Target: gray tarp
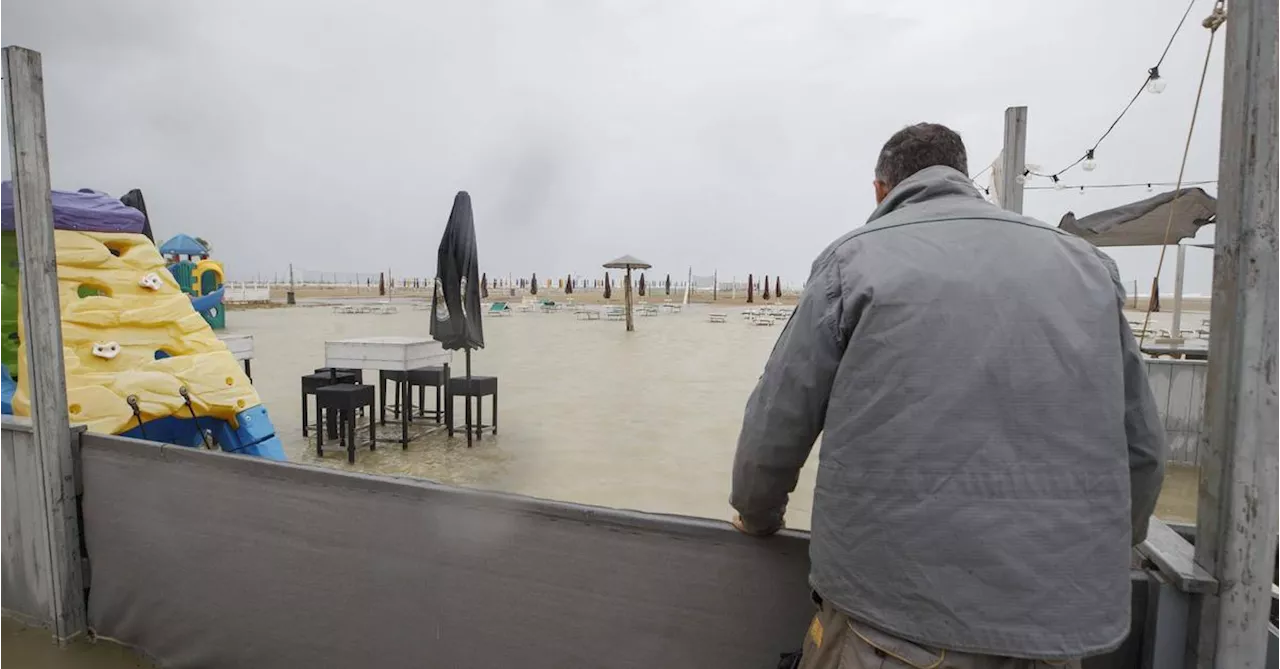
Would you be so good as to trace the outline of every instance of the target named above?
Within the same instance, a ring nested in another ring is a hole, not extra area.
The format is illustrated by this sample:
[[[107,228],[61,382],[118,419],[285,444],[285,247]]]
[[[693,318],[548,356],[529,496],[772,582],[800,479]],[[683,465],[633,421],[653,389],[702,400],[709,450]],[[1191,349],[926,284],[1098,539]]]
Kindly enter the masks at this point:
[[[764,540],[741,536],[724,523],[594,508],[439,486],[420,481],[367,476],[88,434],[82,446],[85,536],[91,564],[90,624],[99,633],[140,647],[167,667],[378,667],[713,669],[773,669],[781,652],[798,648],[812,611],[807,592],[807,540],[795,533]]]
[[[1177,244],[1181,239],[1194,237],[1201,226],[1212,222],[1216,211],[1216,199],[1198,187],[1181,190],[1181,195],[1175,199],[1176,191],[1159,194],[1147,199],[1089,215],[1079,219],[1070,211],[1060,221],[1060,229],[1082,237],[1097,246],[1156,246]],[[1172,229],[1169,229],[1171,207],[1173,211]]]

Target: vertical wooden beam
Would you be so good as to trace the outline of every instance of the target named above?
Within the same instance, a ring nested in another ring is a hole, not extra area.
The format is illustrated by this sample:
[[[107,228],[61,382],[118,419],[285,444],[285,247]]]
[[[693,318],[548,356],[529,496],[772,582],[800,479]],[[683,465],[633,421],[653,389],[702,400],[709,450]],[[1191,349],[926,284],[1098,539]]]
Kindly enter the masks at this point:
[[[1195,560],[1221,582],[1218,596],[1207,596],[1199,608],[1197,637],[1192,647],[1199,667],[1242,669],[1262,668],[1267,645],[1270,592],[1277,540],[1277,223],[1278,208],[1277,177],[1277,5],[1275,0],[1232,0],[1226,25],[1223,99],[1209,368],[1207,382],[1208,441],[1202,446]]]
[[[80,529],[76,498],[75,464],[67,403],[48,154],[41,57],[38,52],[19,47],[3,47],[7,137],[9,141],[15,225],[19,250],[23,342],[26,355],[20,372],[25,378],[30,398],[35,439],[40,455],[50,565],[53,633],[62,643],[86,631],[86,614],[80,548]]]
[[[1002,152],[1002,167],[1000,175],[999,196],[1002,208],[1020,214],[1023,210],[1024,185],[1019,179],[1025,170],[1026,154],[1027,106],[1009,107],[1005,111],[1004,140],[1004,148]]]
[[[1174,292],[1172,323],[1170,335],[1173,340],[1180,342],[1182,341],[1181,331],[1182,309],[1185,270],[1186,246],[1178,243],[1177,247]]]

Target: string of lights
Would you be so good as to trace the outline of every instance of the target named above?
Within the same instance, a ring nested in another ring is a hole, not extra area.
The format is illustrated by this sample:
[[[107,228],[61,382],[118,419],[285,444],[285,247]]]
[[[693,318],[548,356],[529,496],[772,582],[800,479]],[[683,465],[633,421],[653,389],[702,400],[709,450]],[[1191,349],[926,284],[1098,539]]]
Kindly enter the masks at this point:
[[[1145,188],[1150,192],[1157,187],[1178,187],[1178,182],[1143,182],[1099,184],[1067,185],[1059,180],[1059,186],[1025,186],[1023,190],[1053,190],[1066,192],[1073,191],[1083,194],[1087,190]],[[1217,180],[1185,181],[1181,184],[1183,188],[1217,184]],[[991,195],[990,187],[979,184],[975,181],[974,185],[987,196]]]
[[[1056,188],[1061,175],[1079,165],[1086,171],[1096,170],[1096,152],[1100,145],[1113,131],[1139,98],[1144,90],[1152,94],[1160,94],[1165,90],[1167,83],[1162,77],[1159,69],[1197,0],[1190,0],[1182,16],[1155,65],[1149,68],[1141,85],[1118,115],[1096,141],[1075,161],[1053,173],[1042,173],[1029,167],[1017,178],[1024,181],[1034,176],[1050,178],[1055,184],[1047,188]]]

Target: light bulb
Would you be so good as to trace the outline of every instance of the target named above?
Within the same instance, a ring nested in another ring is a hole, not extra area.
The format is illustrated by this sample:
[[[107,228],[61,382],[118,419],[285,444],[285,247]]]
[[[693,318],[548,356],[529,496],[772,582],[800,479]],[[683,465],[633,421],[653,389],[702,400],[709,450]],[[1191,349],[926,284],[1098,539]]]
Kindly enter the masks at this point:
[[[1028,174],[1022,174],[1015,177],[1015,181],[1019,184],[1025,184],[1028,180]]]
[[[1161,77],[1158,67],[1149,68],[1148,75],[1148,80],[1146,88],[1149,93],[1156,94],[1162,93],[1165,89],[1167,84]]]
[[[1084,195],[1085,191],[1085,187],[1083,186],[1082,185],[1079,189],[1079,193],[1080,195]]]
[[[1091,172],[1096,169],[1097,165],[1094,155],[1094,150],[1090,148],[1086,153],[1085,159],[1082,166],[1084,171]]]
[[[1024,169],[1029,172],[1041,172],[1041,165],[1028,163],[1024,165]]]
[[[1147,189],[1146,189],[1148,193],[1153,192],[1153,188],[1152,184],[1148,183],[1147,185]]]
[[[1066,186],[1056,175],[1052,176],[1053,188],[1056,190],[1063,190]]]

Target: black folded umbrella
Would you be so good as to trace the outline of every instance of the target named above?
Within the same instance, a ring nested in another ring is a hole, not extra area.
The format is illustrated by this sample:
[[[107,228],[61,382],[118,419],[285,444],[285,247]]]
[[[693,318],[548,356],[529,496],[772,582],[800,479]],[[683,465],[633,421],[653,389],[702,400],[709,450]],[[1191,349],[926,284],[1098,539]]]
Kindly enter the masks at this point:
[[[437,272],[432,300],[430,335],[448,350],[464,349],[465,353],[465,373],[469,383],[471,378],[471,349],[484,347],[480,300],[481,283],[478,268],[478,255],[471,201],[468,192],[461,191],[456,194],[452,210],[438,249]],[[471,401],[466,402],[467,425],[470,425]],[[471,428],[467,427],[467,441],[470,448],[472,440]]]
[[[142,213],[144,217],[144,226],[142,232],[146,237],[154,243],[154,239],[144,198],[140,189],[132,189],[120,198],[121,203],[136,209]]]

